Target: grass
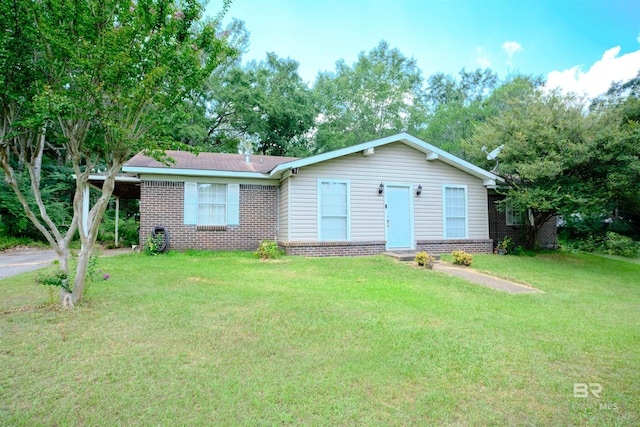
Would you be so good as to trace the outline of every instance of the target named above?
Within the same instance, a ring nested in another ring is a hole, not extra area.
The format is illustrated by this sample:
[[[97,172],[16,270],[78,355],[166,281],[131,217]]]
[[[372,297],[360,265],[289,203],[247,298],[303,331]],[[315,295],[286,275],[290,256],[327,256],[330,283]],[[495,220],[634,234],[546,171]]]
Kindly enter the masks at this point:
[[[84,303],[73,311],[42,309],[0,315],[0,425],[21,425],[492,425],[535,426],[542,425],[635,426],[640,422],[640,265],[580,254],[553,254],[533,257],[475,256],[473,267],[529,283],[545,293],[509,295],[433,271],[413,268],[383,257],[323,259],[288,258],[264,263],[245,253],[190,253],[151,257],[139,254],[100,259],[99,268],[110,273],[111,279],[91,284]],[[46,289],[33,283],[34,273],[0,281],[0,312],[48,301]],[[574,383],[601,383],[602,397],[573,398]]]

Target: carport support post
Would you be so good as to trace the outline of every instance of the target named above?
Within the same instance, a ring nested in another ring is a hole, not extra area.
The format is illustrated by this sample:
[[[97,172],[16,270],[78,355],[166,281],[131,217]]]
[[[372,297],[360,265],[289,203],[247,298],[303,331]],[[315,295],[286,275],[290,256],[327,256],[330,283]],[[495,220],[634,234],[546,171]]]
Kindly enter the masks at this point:
[[[115,246],[118,247],[119,245],[119,236],[118,232],[119,228],[119,212],[120,200],[119,196],[116,196],[115,203],[116,207],[115,216]]]

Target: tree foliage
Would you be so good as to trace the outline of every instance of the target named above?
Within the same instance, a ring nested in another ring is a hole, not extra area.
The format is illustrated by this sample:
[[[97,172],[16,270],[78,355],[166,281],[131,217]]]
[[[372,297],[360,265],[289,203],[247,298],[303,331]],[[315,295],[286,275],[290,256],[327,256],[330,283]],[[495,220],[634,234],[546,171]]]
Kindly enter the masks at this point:
[[[161,148],[163,139],[159,133],[164,114],[193,90],[232,52],[224,38],[216,36],[217,21],[201,21],[203,5],[195,0],[149,0],[131,3],[119,0],[52,0],[45,2],[16,0],[2,3],[0,50],[1,94],[0,163],[8,183],[15,192],[29,218],[57,252],[62,270],[68,272],[69,244],[77,228],[82,242],[72,293],[63,295],[63,301],[72,304],[82,299],[88,262],[101,220],[114,187],[115,177],[124,162],[137,150]],[[55,129],[56,137],[48,141],[69,163],[75,175],[75,191],[73,197],[73,217],[66,231],[49,215],[40,190],[40,164],[48,130]],[[86,213],[85,202],[89,176],[97,164],[105,165],[106,176],[101,195]],[[30,178],[31,192],[39,209],[35,213],[19,184],[14,164],[22,164]]]
[[[620,231],[638,238],[640,234],[640,71],[637,76],[626,82],[615,82],[605,95],[592,104],[590,114],[596,120],[595,147],[597,157],[589,168],[589,178],[599,189],[603,199],[607,201],[607,209],[615,231]]]
[[[312,126],[316,113],[311,91],[298,74],[298,63],[290,58],[279,58],[273,53],[268,53],[266,59],[260,62],[253,61],[242,67],[238,66],[231,69],[215,80],[209,95],[212,104],[211,115],[215,119],[214,124],[208,133],[212,139],[211,144],[224,148],[220,151],[235,151],[240,143],[247,141],[254,151],[267,155],[296,155],[307,154],[304,149],[305,136]]]
[[[414,58],[407,58],[397,49],[391,48],[387,42],[381,41],[377,47],[367,53],[361,52],[356,62],[350,67],[344,60],[337,61],[335,72],[320,73],[313,88],[321,111],[317,120],[315,142],[317,152],[327,151],[352,145],[403,131],[408,131],[420,127],[424,121],[424,104],[423,81],[420,70]]]
[[[594,155],[593,122],[584,112],[582,100],[571,96],[563,96],[556,92],[549,93],[536,90],[532,92],[521,92],[519,96],[502,100],[504,106],[497,115],[477,125],[472,136],[467,143],[468,152],[475,154],[477,164],[489,166],[480,148],[484,145],[494,147],[505,145],[499,157],[499,167],[497,172],[505,181],[505,187],[499,190],[507,196],[505,202],[517,210],[527,212],[527,246],[534,247],[536,233],[544,223],[559,214],[569,214],[581,211],[601,209],[600,195],[596,195],[592,183],[584,179]]]

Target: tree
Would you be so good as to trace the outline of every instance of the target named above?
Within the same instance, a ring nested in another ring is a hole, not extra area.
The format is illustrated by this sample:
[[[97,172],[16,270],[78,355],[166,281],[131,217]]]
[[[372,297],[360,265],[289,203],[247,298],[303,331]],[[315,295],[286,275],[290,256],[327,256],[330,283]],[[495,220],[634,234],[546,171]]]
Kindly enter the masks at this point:
[[[539,90],[520,92],[520,96],[501,100],[504,104],[499,113],[476,126],[473,136],[466,143],[466,150],[475,157],[477,163],[493,167],[495,163],[489,165],[481,150],[482,146],[496,147],[505,145],[499,157],[499,167],[497,172],[505,181],[505,186],[498,190],[506,196],[505,202],[515,209],[526,213],[526,246],[532,248],[536,243],[535,238],[541,226],[556,215],[598,210],[602,209],[602,191],[588,179],[589,165],[595,160],[593,119],[584,114],[582,100],[571,95],[563,96],[556,92],[547,93]]]
[[[474,125],[477,122],[485,120],[489,112],[483,102],[490,96],[498,82],[497,75],[488,69],[468,72],[464,69],[459,72],[460,78],[456,80],[453,76],[437,73],[429,77],[425,99],[429,110],[428,125],[425,129],[417,131],[417,136],[445,150],[462,158],[466,157],[462,144],[463,139],[471,137]]]
[[[217,35],[225,37],[228,45],[235,51],[235,55],[231,55],[221,59],[219,64],[200,86],[193,89],[170,113],[167,117],[167,122],[171,124],[171,134],[174,139],[190,146],[207,151],[220,152],[236,152],[237,139],[221,137],[232,130],[231,123],[236,113],[234,106],[230,102],[234,95],[243,90],[243,86],[234,80],[238,75],[237,70],[242,70],[241,63],[242,56],[248,49],[250,35],[243,21],[234,18],[224,31],[220,31]]]
[[[387,42],[381,41],[377,47],[367,53],[361,52],[356,62],[350,67],[343,60],[337,61],[335,72],[320,73],[316,81],[313,89],[319,104],[320,114],[316,123],[317,130],[315,143],[317,152],[329,151],[403,131],[410,131],[421,126],[424,118],[424,108],[421,72],[413,58],[407,58],[397,49],[392,49]]]
[[[40,190],[49,215],[55,224],[69,224],[73,216],[72,200],[75,184],[70,167],[58,164],[55,160],[45,154],[42,166],[42,176]],[[4,233],[10,236],[26,236],[33,239],[43,240],[45,238],[29,219],[22,204],[11,187],[3,180],[0,184],[0,215]],[[31,209],[37,212],[38,208],[30,188],[31,184],[28,174],[16,163],[13,167],[16,173],[19,188],[25,196]]]
[[[71,292],[61,291],[63,305],[72,305],[82,300],[88,263],[102,217],[114,188],[116,175],[125,161],[140,149],[157,150],[163,147],[160,131],[154,124],[161,123],[163,114],[199,85],[223,59],[232,54],[224,38],[216,37],[217,20],[201,21],[203,5],[196,0],[151,0],[131,3],[118,0],[53,0],[45,2],[16,0],[2,3],[0,51],[1,69],[1,100],[0,163],[8,183],[15,192],[29,218],[57,252],[61,269],[69,275],[69,243],[78,229],[81,246]],[[38,167],[47,129],[54,126],[60,134],[54,142],[69,162],[75,174],[75,188],[71,225],[64,233],[50,216],[43,201]],[[101,194],[96,203],[85,213],[89,175],[97,164],[104,164],[106,177]],[[19,184],[14,166],[16,160],[25,167],[30,178],[31,188],[38,210],[33,211]],[[230,4],[225,0],[221,15]]]
[[[312,126],[316,112],[311,92],[298,73],[298,63],[290,58],[279,58],[273,53],[268,53],[265,61],[248,63],[245,67],[235,67],[228,71],[214,88],[209,95],[214,105],[210,115],[216,118],[215,127],[208,132],[217,145],[235,149],[243,141],[252,143],[254,150],[266,155],[297,155],[306,154],[303,146],[306,134]]]
[[[589,168],[590,181],[597,184],[603,191],[603,200],[607,205],[607,213],[612,221],[610,227],[616,231],[636,238],[640,237],[640,71],[637,76],[626,82],[613,83],[608,92],[592,103],[590,113],[596,121],[595,148],[597,156]]]

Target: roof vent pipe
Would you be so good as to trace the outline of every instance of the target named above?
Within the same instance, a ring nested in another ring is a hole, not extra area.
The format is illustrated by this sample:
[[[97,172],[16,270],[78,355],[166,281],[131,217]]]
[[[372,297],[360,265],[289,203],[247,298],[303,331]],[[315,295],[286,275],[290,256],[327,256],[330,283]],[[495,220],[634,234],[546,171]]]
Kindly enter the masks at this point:
[[[245,152],[245,161],[246,163],[250,163],[250,156],[249,152]]]

